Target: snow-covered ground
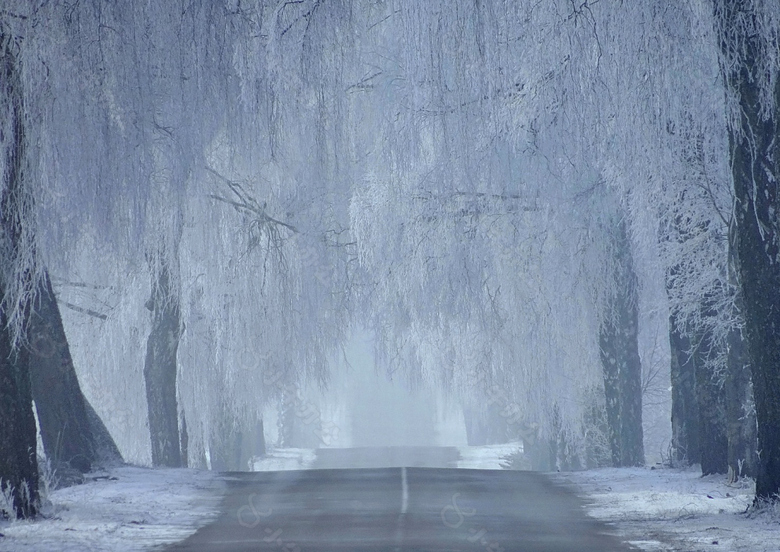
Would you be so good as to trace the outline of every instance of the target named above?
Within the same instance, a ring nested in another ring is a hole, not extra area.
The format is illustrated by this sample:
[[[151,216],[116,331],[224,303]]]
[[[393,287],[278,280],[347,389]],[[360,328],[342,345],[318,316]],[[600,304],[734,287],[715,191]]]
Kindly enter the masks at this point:
[[[710,552],[780,552],[780,505],[775,513],[767,512],[750,516],[743,513],[753,500],[754,486],[749,479],[729,486],[726,476],[712,476],[702,477],[697,469],[682,470],[641,468],[627,469],[609,469],[553,474],[561,482],[575,487],[588,503],[588,514],[613,526],[618,535],[640,549],[649,551]],[[461,457],[457,467],[477,469],[500,469],[507,464],[506,457],[522,449],[522,443],[459,448]]]
[[[726,476],[701,476],[697,470],[635,468],[631,469],[601,469],[582,472],[556,474],[557,478],[578,488],[589,502],[587,507],[590,515],[613,525],[620,536],[642,550],[693,552],[705,551],[772,552],[780,551],[780,514],[768,512],[750,516],[743,514],[753,498],[754,486],[749,481],[728,485]]]
[[[509,456],[522,451],[522,442],[511,442],[511,443],[492,445],[478,446],[463,446],[458,448],[461,458],[458,462],[457,467],[471,469],[486,469],[495,470],[504,469],[505,459]]]
[[[316,457],[316,451],[312,449],[289,448],[283,449],[269,449],[266,455],[260,458],[253,459],[252,464],[252,471],[283,471],[308,469],[312,464]]]
[[[106,551],[126,552],[145,550],[183,540],[217,515],[224,485],[218,475],[210,472],[186,469],[156,469],[133,467],[120,467],[101,473],[89,474],[87,483],[53,491],[49,498],[52,504],[46,508],[45,518],[33,521],[0,522],[0,552]]]
[[[0,552],[105,551],[126,552],[148,550],[183,540],[217,516],[225,485],[219,473],[188,469],[157,469],[134,467],[121,467],[104,472],[89,474],[86,483],[54,491],[49,498],[51,504],[46,507],[44,517],[35,521],[0,522]],[[278,449],[269,451],[268,455],[254,462],[254,471],[273,471],[307,469],[315,459],[315,451],[307,449]]]
[[[0,522],[0,552],[99,551],[125,552],[156,549],[163,545],[182,540],[216,517],[225,484],[219,474],[199,470],[123,467],[90,476],[86,484],[53,491],[46,518],[34,521]],[[693,552],[703,551],[780,552],[780,513],[765,513],[750,517],[742,514],[753,499],[752,484],[728,485],[724,476],[701,477],[696,470],[637,469],[606,469],[553,475],[562,483],[575,486],[587,501],[589,514],[609,523],[620,536],[643,550]],[[501,469],[506,457],[522,448],[519,443],[481,447],[461,447],[458,467],[476,469]],[[316,452],[308,449],[278,449],[253,464],[256,471],[305,469],[313,463]]]

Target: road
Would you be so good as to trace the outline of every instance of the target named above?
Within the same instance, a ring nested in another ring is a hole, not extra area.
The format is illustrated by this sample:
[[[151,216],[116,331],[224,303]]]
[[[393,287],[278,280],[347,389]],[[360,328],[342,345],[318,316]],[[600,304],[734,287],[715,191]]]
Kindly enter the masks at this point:
[[[606,528],[584,514],[579,500],[571,491],[556,484],[543,474],[515,471],[466,470],[432,466],[451,465],[458,452],[453,449],[384,449],[322,450],[313,470],[299,471],[227,474],[229,490],[223,502],[223,513],[214,523],[201,529],[185,541],[169,548],[170,552],[253,551],[321,552],[466,551],[507,552],[622,551],[631,549],[605,533]],[[337,466],[364,466],[345,469]]]

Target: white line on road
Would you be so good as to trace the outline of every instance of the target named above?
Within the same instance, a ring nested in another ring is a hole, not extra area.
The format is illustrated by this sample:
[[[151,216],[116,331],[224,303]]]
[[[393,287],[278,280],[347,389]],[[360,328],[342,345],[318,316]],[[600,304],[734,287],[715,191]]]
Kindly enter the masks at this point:
[[[401,467],[401,489],[402,493],[401,510],[400,514],[398,517],[395,535],[395,541],[396,545],[402,545],[404,538],[404,531],[405,515],[408,509],[408,500],[409,496],[407,475],[407,471],[406,467]],[[401,547],[397,546],[394,550],[394,552],[401,552]]]
[[[407,476],[407,471],[406,467],[402,467],[402,499],[401,514],[407,513],[408,507],[408,497],[409,499]]]

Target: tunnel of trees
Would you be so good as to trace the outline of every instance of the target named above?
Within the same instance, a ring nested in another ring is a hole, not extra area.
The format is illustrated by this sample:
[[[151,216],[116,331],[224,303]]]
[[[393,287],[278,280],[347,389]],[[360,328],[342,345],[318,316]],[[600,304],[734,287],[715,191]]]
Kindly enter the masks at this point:
[[[672,465],[700,464],[703,472],[757,477],[757,498],[770,498],[780,491],[780,367],[778,175],[780,4],[731,0],[619,3],[558,0],[533,4],[501,1],[247,0],[136,2],[8,0],[0,8],[0,479],[13,490],[15,516],[35,516],[38,498],[37,422],[47,462],[73,479],[101,464],[126,460],[145,464],[240,469],[265,450],[263,412],[277,406],[280,444],[300,442],[303,419],[322,436],[325,421],[302,408],[302,389],[327,387],[329,362],[356,324],[375,335],[378,364],[416,385],[434,385],[462,403],[471,443],[522,438],[537,469],[642,465],[659,444],[656,420],[669,431],[662,458]]]

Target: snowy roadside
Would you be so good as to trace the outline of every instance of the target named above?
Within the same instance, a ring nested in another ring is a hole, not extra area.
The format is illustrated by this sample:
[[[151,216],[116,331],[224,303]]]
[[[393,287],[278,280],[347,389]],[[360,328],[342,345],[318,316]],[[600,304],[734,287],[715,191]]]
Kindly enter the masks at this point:
[[[217,516],[225,485],[216,473],[187,469],[155,469],[126,466],[88,475],[87,483],[54,491],[49,498],[52,504],[47,510],[45,518],[32,521],[0,522],[0,552],[100,551],[130,552],[152,549],[183,540]]]
[[[457,463],[457,468],[470,469],[479,469],[496,470],[505,469],[505,465],[508,457],[516,454],[522,452],[523,447],[522,442],[511,442],[503,444],[478,446],[466,446],[458,447],[460,458]]]
[[[53,491],[42,517],[34,521],[0,522],[0,552],[91,552],[95,551],[128,552],[155,550],[185,539],[218,516],[225,487],[224,474],[195,469],[157,469],[127,466],[87,475],[87,483]],[[314,460],[316,452],[306,449],[275,449],[253,462],[254,471],[277,471],[307,469]]]
[[[697,470],[634,468],[610,469],[555,474],[555,478],[578,489],[588,503],[587,510],[590,515],[613,526],[619,536],[640,549],[648,551],[666,551],[697,552],[701,551],[776,552],[780,550],[780,518],[767,512],[751,518],[743,514],[752,500],[754,491],[752,483],[729,485],[725,476],[701,476]]]
[[[251,462],[252,470],[256,472],[263,471],[277,471],[302,470],[310,468],[316,457],[316,451],[313,449],[289,448],[283,448],[275,449],[269,448],[263,457],[253,458]]]

